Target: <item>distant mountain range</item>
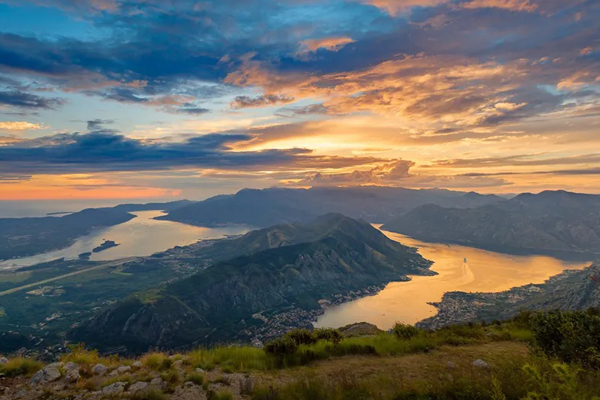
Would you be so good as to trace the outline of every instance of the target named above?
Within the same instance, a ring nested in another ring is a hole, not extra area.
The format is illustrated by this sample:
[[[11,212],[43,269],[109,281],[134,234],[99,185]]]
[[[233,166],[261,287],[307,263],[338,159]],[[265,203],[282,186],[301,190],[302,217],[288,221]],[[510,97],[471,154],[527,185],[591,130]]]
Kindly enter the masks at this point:
[[[600,254],[600,196],[557,191],[546,191],[538,194],[522,194],[508,200],[469,209],[446,208],[431,204],[421,206],[385,224],[382,229],[404,234],[427,241],[450,242],[507,252],[540,252],[566,255],[572,253]]]
[[[550,310],[554,309],[567,310],[583,310],[593,307],[600,308],[600,262],[596,262],[589,267],[582,270],[567,271],[551,278],[543,284],[532,284],[514,288],[500,293],[478,293],[450,292],[445,294],[441,302],[434,305],[438,308],[438,315],[418,323],[419,327],[436,328],[452,324],[479,321],[505,320],[513,317],[521,310]]]
[[[326,213],[337,212],[355,218],[360,218],[369,222],[380,223],[386,222],[419,206],[426,204],[433,204],[457,208],[474,207],[506,200],[500,196],[442,190],[418,190],[399,188],[368,186],[370,187],[293,189],[273,188],[260,190],[244,189],[233,195],[223,195],[177,208],[159,219],[176,221],[194,225],[209,226],[232,224],[242,224],[257,227],[266,227],[285,222],[306,222]]]
[[[405,279],[407,274],[429,274],[430,262],[422,258],[416,251],[391,240],[367,223],[336,214],[327,214],[307,224],[287,224],[249,233],[239,238],[216,242],[216,248],[199,247],[195,251],[221,258],[229,249],[232,259],[220,262],[190,277],[163,287],[137,294],[111,307],[72,331],[71,339],[81,341],[103,350],[119,349],[137,353],[152,348],[175,348],[241,339],[253,327],[265,324],[259,314],[268,312],[272,318],[281,311],[286,311],[290,319],[304,311],[320,309],[319,300],[376,285],[380,286],[392,280]],[[296,319],[295,323],[307,322]]]

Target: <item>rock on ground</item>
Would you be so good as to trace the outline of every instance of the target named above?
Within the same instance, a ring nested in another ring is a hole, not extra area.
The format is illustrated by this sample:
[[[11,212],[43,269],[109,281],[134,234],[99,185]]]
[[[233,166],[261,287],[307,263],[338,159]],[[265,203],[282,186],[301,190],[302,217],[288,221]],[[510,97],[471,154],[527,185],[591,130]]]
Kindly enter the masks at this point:
[[[101,376],[105,374],[108,370],[108,369],[105,365],[101,364],[96,364],[91,370],[94,375],[97,375]]]
[[[102,389],[102,393],[105,395],[111,395],[118,394],[124,392],[126,384],[125,382],[116,382],[107,386]]]
[[[128,389],[128,391],[133,393],[145,390],[147,390],[149,386],[148,383],[140,381],[131,385]]]
[[[118,374],[123,374],[127,372],[129,372],[133,369],[129,366],[122,366],[118,367],[117,370],[116,370]]]
[[[56,366],[55,366],[51,365],[45,367],[41,370],[35,373],[31,379],[29,384],[33,385],[44,384],[55,381],[61,377],[61,373]]]

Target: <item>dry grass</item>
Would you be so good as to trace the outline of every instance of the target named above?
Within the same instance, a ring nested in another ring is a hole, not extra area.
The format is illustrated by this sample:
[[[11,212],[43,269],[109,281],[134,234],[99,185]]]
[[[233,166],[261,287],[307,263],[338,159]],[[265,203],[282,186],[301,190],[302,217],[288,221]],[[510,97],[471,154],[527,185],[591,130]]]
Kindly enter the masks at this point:
[[[312,374],[326,378],[334,378],[340,375],[349,376],[355,378],[368,378],[389,373],[391,378],[417,382],[426,379],[448,372],[447,362],[451,361],[456,364],[458,369],[479,371],[470,364],[477,359],[483,359],[492,366],[508,359],[516,360],[523,365],[528,356],[528,348],[526,344],[517,342],[490,342],[492,343],[461,346],[445,346],[431,352],[389,357],[355,356],[338,357],[314,362],[309,366],[298,367],[271,371],[260,374],[260,381],[268,385],[277,385],[294,381],[300,376],[307,374]]]
[[[6,364],[0,366],[0,372],[6,376],[11,377],[23,375],[31,375],[43,368],[44,364],[38,361],[26,358],[18,357],[9,360]]]

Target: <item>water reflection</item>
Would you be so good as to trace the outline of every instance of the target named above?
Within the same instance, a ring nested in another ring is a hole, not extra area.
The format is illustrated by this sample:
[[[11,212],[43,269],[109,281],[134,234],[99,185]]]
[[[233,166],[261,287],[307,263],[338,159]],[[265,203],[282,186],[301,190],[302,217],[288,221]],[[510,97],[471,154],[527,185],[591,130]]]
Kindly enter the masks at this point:
[[[439,274],[433,277],[415,276],[408,282],[392,282],[377,295],[360,299],[328,309],[325,314],[319,317],[316,326],[321,327],[339,327],[355,322],[364,321],[372,323],[383,329],[390,329],[396,321],[413,324],[436,313],[436,309],[427,303],[440,301],[444,293],[451,291],[482,292],[496,292],[531,283],[541,283],[551,276],[556,275],[566,269],[582,269],[591,263],[571,262],[545,256],[518,256],[498,253],[462,246],[422,242],[397,233],[382,231],[390,238],[409,246],[418,247],[421,255],[434,262],[432,269]]]
[[[90,251],[107,240],[113,240],[121,245],[97,253],[93,253],[89,260],[96,261],[109,260],[133,256],[147,256],[177,246],[187,245],[202,239],[220,238],[225,236],[245,233],[250,229],[238,226],[215,228],[197,227],[170,221],[157,220],[153,218],[165,214],[160,211],[140,211],[130,213],[138,216],[125,223],[96,230],[85,236],[78,238],[72,246],[64,249],[22,258],[0,262],[0,268],[12,268],[28,266],[61,258],[70,259],[78,258],[79,254]]]

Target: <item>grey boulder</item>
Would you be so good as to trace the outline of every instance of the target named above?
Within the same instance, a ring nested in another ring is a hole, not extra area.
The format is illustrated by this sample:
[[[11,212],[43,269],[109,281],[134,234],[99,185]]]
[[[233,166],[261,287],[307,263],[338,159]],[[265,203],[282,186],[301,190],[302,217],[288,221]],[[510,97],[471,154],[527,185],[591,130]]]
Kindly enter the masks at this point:
[[[105,395],[112,395],[119,394],[125,391],[126,383],[124,382],[116,382],[107,386],[106,386],[102,389],[102,393]]]
[[[29,383],[32,385],[44,384],[55,381],[61,377],[61,373],[56,366],[49,365],[34,374]]]

